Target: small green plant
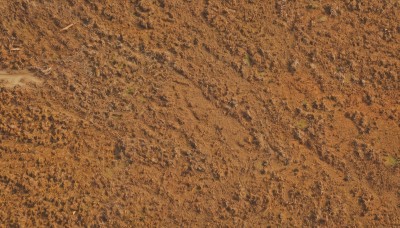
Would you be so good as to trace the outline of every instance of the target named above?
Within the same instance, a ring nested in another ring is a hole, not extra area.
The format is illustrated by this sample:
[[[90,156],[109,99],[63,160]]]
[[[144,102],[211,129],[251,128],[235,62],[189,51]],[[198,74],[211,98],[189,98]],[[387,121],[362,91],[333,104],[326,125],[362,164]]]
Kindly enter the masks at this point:
[[[250,66],[252,61],[251,60],[250,56],[247,54],[246,54],[243,60],[244,62],[245,63]]]
[[[258,78],[264,78],[268,75],[264,72],[257,72],[256,74]]]
[[[138,102],[145,104],[143,103],[148,103],[148,99],[145,97],[138,95],[136,96],[135,97]]]
[[[134,94],[134,89],[132,88],[128,88],[127,90],[127,94],[132,95]]]
[[[385,157],[385,159],[384,164],[389,167],[395,167],[399,165],[400,165],[400,159],[395,157],[391,155],[389,155]]]
[[[309,125],[307,120],[306,119],[302,119],[300,120],[296,123],[296,127],[301,130],[303,130],[307,129]]]

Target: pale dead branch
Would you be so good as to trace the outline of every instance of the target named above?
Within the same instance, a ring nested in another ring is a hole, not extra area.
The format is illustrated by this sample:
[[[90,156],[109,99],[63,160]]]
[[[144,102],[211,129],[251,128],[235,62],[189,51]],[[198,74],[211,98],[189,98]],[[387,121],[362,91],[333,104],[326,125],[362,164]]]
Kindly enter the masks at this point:
[[[66,31],[67,30],[73,26],[75,25],[73,23],[65,27],[60,30],[62,33],[62,31]]]

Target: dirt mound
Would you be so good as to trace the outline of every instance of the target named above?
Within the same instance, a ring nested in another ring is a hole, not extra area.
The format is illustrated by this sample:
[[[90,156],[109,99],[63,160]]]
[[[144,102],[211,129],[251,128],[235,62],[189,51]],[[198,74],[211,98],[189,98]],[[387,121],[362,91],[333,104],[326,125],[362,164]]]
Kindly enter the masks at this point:
[[[164,226],[334,226],[338,224],[349,226],[394,226],[400,224],[400,14],[400,1],[288,1],[284,0],[268,1],[254,0],[202,1],[84,0],[50,1],[0,0],[0,81],[0,115],[0,223],[9,226]],[[3,72],[25,70],[31,72],[23,86],[8,86],[22,81]]]

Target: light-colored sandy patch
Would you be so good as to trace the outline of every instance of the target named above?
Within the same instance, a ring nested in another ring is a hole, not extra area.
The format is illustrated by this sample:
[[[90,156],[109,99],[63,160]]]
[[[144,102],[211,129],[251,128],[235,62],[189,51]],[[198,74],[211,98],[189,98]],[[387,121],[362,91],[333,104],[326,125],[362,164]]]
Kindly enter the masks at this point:
[[[26,70],[22,71],[14,72],[0,71],[0,87],[4,87],[11,88],[17,86],[17,85],[24,86],[30,83],[34,83],[39,84],[41,83],[41,80],[35,77],[34,77],[33,73],[30,72]]]

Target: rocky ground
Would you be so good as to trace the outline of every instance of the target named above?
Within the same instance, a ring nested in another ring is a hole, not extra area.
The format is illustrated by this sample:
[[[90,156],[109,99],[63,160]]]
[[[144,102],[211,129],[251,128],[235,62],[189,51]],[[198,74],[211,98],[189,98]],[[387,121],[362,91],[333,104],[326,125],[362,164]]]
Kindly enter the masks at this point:
[[[0,0],[0,223],[8,227],[67,226],[103,226],[120,227],[143,226],[180,227],[338,226],[377,226],[386,227],[400,225],[400,0],[374,0],[276,0],[176,1],[154,0],[65,0]]]

